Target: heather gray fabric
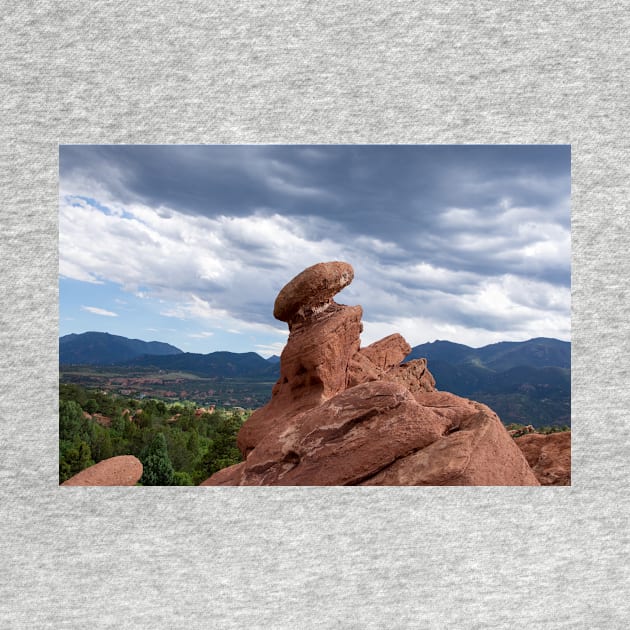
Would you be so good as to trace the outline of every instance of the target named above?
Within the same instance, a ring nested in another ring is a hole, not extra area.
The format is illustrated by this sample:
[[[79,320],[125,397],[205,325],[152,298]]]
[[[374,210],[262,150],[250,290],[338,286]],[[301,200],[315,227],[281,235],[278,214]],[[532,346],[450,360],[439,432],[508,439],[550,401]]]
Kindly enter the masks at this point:
[[[443,3],[233,2],[88,3],[40,1],[4,4],[0,46],[2,65],[1,237],[0,418],[2,425],[0,551],[0,626],[4,628],[626,628],[628,620],[628,434],[628,261],[625,224],[628,205],[628,94],[628,2]],[[57,487],[57,164],[59,143],[572,143],[573,171],[573,488],[365,488],[361,489],[63,488]]]

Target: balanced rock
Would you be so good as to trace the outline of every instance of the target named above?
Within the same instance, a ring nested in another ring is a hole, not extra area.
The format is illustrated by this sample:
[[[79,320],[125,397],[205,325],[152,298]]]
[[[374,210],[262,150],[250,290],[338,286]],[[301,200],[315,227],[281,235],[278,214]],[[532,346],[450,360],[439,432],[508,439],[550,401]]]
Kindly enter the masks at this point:
[[[139,480],[143,473],[143,467],[141,462],[136,457],[129,455],[123,455],[110,458],[102,461],[90,467],[83,470],[61,484],[64,486],[134,486]]]
[[[571,431],[566,431],[546,435],[533,433],[519,437],[514,440],[525,456],[541,485],[560,485],[564,486],[571,485]]]
[[[326,263],[319,263],[308,268],[295,277],[281,290],[276,299],[273,313],[275,318],[292,324],[295,319],[305,319],[309,315],[325,309],[331,302],[333,296],[352,282],[354,272],[350,264],[343,262],[335,261]]]
[[[349,307],[335,303],[332,298],[337,292],[350,283],[353,277],[352,267],[346,263],[333,262],[314,265],[297,276],[282,289],[276,301],[275,315],[289,320],[290,335],[281,356],[279,381],[274,386],[270,403],[252,414],[239,433],[237,443],[240,450],[245,454],[249,453],[273,426],[282,426],[299,412],[318,406],[346,388],[348,367],[353,356],[359,351],[362,310],[360,306]],[[310,280],[315,286],[309,288]]]
[[[294,278],[279,292],[273,315],[289,324],[290,335],[281,356],[280,378],[273,388],[270,403],[253,413],[238,433],[237,443],[246,461],[217,472],[201,485],[540,485],[525,457],[494,412],[482,404],[437,390],[425,358],[403,363],[411,348],[401,335],[393,334],[362,349],[360,343],[362,307],[334,303],[333,296],[352,281],[353,269],[345,262],[315,264]]]

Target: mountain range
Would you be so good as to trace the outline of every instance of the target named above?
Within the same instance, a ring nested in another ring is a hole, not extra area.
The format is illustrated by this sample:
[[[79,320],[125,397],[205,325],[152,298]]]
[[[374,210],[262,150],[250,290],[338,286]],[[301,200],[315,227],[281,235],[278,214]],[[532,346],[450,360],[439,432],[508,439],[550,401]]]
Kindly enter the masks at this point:
[[[406,359],[427,358],[428,366],[436,381],[436,388],[485,403],[495,410],[505,423],[520,422],[537,426],[548,424],[570,424],[570,385],[571,343],[549,338],[536,338],[522,342],[501,342],[477,348],[442,340],[415,346]],[[205,377],[242,378],[265,381],[277,378],[279,374],[279,357],[275,356],[266,359],[255,353],[214,352],[207,354],[187,353],[169,344],[154,341],[148,342],[97,332],[61,336],[60,341],[60,365],[109,365],[151,367],[161,370],[182,371]]]
[[[123,363],[146,355],[159,356],[183,354],[182,350],[166,343],[155,341],[148,342],[136,339],[132,339],[103,332],[87,332],[79,334],[69,334],[59,338],[59,364],[106,365]]]
[[[501,342],[477,348],[442,340],[415,346],[407,359],[424,358],[431,362],[435,360],[457,365],[467,365],[499,371],[521,366],[570,368],[571,362],[571,343],[551,338],[535,338],[521,342]]]
[[[426,357],[428,361],[428,366],[436,381],[436,388],[485,403],[495,411],[506,424],[512,422],[536,425],[571,425],[571,343],[550,338],[536,338],[522,342],[502,342],[476,348],[447,341],[437,341],[414,347],[407,359]]]

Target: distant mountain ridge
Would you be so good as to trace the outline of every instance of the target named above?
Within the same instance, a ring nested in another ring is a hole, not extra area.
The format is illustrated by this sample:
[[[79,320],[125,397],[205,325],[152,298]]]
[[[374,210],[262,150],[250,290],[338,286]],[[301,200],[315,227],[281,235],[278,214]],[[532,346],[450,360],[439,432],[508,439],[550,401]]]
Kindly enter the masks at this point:
[[[414,347],[406,360],[425,357],[428,361],[428,367],[435,379],[437,388],[485,403],[495,411],[505,423],[516,422],[541,426],[547,424],[571,425],[571,346],[570,342],[547,338],[536,338],[522,342],[501,342],[478,348],[445,341],[437,341]]]
[[[276,378],[279,374],[279,357],[274,356],[267,360],[254,352],[240,353],[221,351],[204,354],[184,352],[180,349],[169,344],[155,341],[148,342],[100,332],[85,332],[87,333],[65,335],[59,339],[59,365],[92,365],[96,366],[153,367],[160,370],[183,371],[206,377],[240,377],[265,379]]]
[[[507,370],[511,368],[522,366],[529,366],[538,368],[551,367],[571,368],[571,346],[570,342],[540,337],[521,342],[501,342],[492,344],[479,348],[474,348],[461,344],[441,340],[416,346],[412,350],[407,360],[426,357],[429,361],[439,360],[455,365],[474,365],[497,371]]]
[[[59,364],[106,365],[119,364],[146,355],[174,355],[184,353],[181,349],[166,343],[155,341],[148,342],[137,339],[132,339],[108,333],[92,331],[78,334],[72,333],[59,338]]]
[[[127,365],[146,367],[153,367],[165,370],[184,371],[201,376],[210,377],[238,377],[270,379],[279,377],[279,363],[269,362],[255,352],[235,353],[224,351],[218,351],[207,354],[185,353],[174,355],[137,357],[126,362]]]
[[[438,389],[483,402],[495,410],[505,423],[517,422],[539,426],[550,424],[570,424],[571,382],[570,371],[571,343],[549,338],[536,338],[522,342],[501,342],[478,348],[441,340],[415,346],[405,360],[427,357],[429,370],[433,374]],[[211,378],[243,378],[253,381],[268,382],[278,379],[280,371],[280,359],[276,356],[265,359],[255,352],[237,353],[223,351],[204,354],[183,352],[178,348],[164,343],[133,340],[104,333],[84,333],[60,338],[60,364],[117,365],[127,368],[136,366],[144,368],[151,367],[166,371],[180,371]]]

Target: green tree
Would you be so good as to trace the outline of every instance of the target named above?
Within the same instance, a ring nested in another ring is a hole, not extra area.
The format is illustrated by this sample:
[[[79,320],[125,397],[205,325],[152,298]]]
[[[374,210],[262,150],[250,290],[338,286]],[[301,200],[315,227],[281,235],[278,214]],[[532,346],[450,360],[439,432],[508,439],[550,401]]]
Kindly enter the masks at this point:
[[[60,482],[65,481],[82,470],[94,464],[94,462],[91,458],[91,453],[89,445],[85,441],[75,440],[77,441],[60,456]]]
[[[194,486],[193,480],[190,474],[186,472],[174,472],[174,480],[173,485],[184,486]]]
[[[94,398],[90,398],[85,404],[84,406],[84,410],[88,413],[90,414],[94,414],[98,409],[98,404]]]
[[[172,428],[166,432],[165,436],[167,443],[168,451],[174,470],[188,472],[192,472],[194,459],[187,447],[188,439],[188,434],[176,428]]]
[[[107,459],[113,456],[113,447],[109,430],[99,425],[94,425],[94,433],[91,444],[91,451],[93,460],[97,463],[102,460]]]
[[[91,419],[84,417],[82,408],[74,401],[60,401],[59,427],[60,448],[63,453],[73,444],[76,446],[77,441],[82,441],[91,446],[94,438],[96,425]]]
[[[109,424],[111,430],[113,434],[119,437],[122,437],[124,431],[125,425],[125,421],[122,415],[116,413],[111,419],[110,426]]]
[[[136,436],[140,433],[140,430],[133,420],[130,420],[128,416],[123,416],[124,420],[124,427],[122,435],[125,440],[131,441],[135,440]]]
[[[192,428],[188,433],[187,448],[190,454],[192,459],[194,460],[198,457],[200,450],[200,442],[198,433],[196,429]]]
[[[172,485],[174,480],[174,472],[172,464],[169,458],[165,437],[162,433],[158,433],[150,444],[143,452],[140,457],[143,467],[143,474],[140,481],[143,485],[154,486],[165,486]]]
[[[95,391],[93,393],[93,397],[97,405],[97,411],[107,416],[112,416],[119,411],[117,403],[114,398],[105,392]]]
[[[68,383],[60,383],[59,390],[59,395],[60,401],[66,401],[71,400],[77,402],[81,407],[85,404],[88,398],[87,391],[82,387],[76,384]]]
[[[219,470],[238,463],[242,461],[242,456],[236,444],[237,433],[242,425],[242,420],[237,414],[215,414],[216,426],[210,428],[212,435],[206,454],[202,457],[193,474],[193,480],[198,484]]]
[[[83,426],[83,411],[78,403],[72,400],[61,400],[59,408],[59,434],[60,440],[72,441],[81,431]]]

